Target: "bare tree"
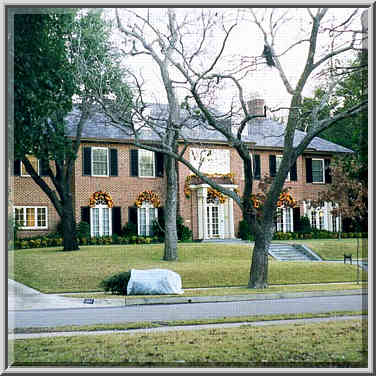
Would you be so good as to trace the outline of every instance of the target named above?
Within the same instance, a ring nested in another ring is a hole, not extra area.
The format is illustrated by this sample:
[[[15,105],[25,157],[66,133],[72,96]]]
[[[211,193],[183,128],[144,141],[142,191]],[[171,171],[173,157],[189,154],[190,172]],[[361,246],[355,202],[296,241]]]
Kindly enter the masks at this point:
[[[326,129],[343,119],[355,115],[367,106],[367,100],[335,116],[329,115],[323,119],[319,116],[321,108],[330,96],[335,84],[331,82],[321,103],[313,109],[311,115],[312,128],[299,143],[294,143],[294,135],[300,120],[300,111],[303,90],[313,73],[323,72],[323,68],[330,59],[351,51],[355,46],[355,32],[350,40],[332,37],[333,44],[330,51],[318,50],[321,36],[329,37],[330,31],[325,31],[322,23],[329,10],[319,8],[313,13],[311,9],[306,10],[310,23],[308,37],[295,41],[282,53],[286,53],[293,48],[307,46],[307,57],[302,64],[302,71],[295,85],[290,81],[281,62],[275,42],[279,24],[286,22],[286,14],[279,15],[273,10],[264,10],[263,18],[268,20],[267,29],[253,10],[250,11],[251,19],[261,33],[265,47],[262,56],[254,59],[255,64],[260,64],[260,59],[266,59],[266,64],[278,71],[282,81],[291,97],[288,118],[284,133],[284,149],[282,161],[276,175],[266,191],[261,213],[254,207],[251,198],[253,190],[253,170],[252,157],[248,143],[244,141],[243,133],[248,127],[252,127],[250,121],[261,114],[251,115],[247,106],[242,80],[249,72],[249,65],[246,70],[242,69],[240,59],[237,69],[227,70],[220,65],[225,59],[225,52],[237,23],[237,17],[231,17],[232,21],[228,22],[227,13],[214,10],[203,10],[194,21],[194,30],[188,16],[170,8],[163,23],[152,24],[149,11],[144,18],[129,10],[125,11],[132,13],[135,21],[141,20],[141,26],[135,22],[124,25],[117,13],[118,26],[126,36],[136,40],[142,47],[158,64],[169,102],[169,112],[168,121],[162,129],[157,123],[145,122],[145,126],[151,127],[153,131],[164,136],[160,145],[147,145],[137,138],[137,128],[134,118],[126,120],[112,113],[113,120],[136,133],[135,144],[150,150],[162,151],[170,161],[174,159],[181,162],[206,183],[216,190],[232,198],[240,208],[255,237],[249,283],[249,288],[266,288],[268,279],[268,251],[274,229],[274,217],[278,200],[283,189],[284,182],[291,167],[313,139]],[[209,129],[213,129],[221,133],[226,139],[229,145],[235,149],[242,160],[245,180],[243,192],[239,193],[225,188],[197,169],[184,157],[184,153],[193,141],[184,136],[184,127],[179,116],[179,104],[177,95],[173,88],[180,86],[186,91],[181,104],[188,113],[198,115]],[[220,115],[212,109],[215,102],[214,92],[225,82],[231,84],[236,91],[237,102],[232,101],[228,109]],[[331,28],[336,32],[345,29],[354,17],[353,13],[348,18]],[[144,39],[147,30],[153,34],[155,39],[149,43]],[[142,121],[148,120],[140,110],[134,111]],[[176,150],[176,142],[178,138],[183,140],[182,149]],[[231,127],[226,120],[230,119],[237,124]],[[334,45],[337,40],[344,44],[338,48]],[[211,31],[215,31],[215,40],[217,44],[213,42]],[[138,53],[137,44],[133,53]]]

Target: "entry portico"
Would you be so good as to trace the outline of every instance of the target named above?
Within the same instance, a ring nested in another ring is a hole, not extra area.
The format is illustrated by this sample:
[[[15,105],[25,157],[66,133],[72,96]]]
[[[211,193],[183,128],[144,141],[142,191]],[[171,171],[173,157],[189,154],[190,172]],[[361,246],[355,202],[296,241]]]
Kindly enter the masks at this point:
[[[224,195],[224,201],[210,194],[210,186],[206,184],[189,185],[191,190],[196,192],[197,201],[198,239],[206,240],[209,239],[235,239],[233,204],[233,199]],[[222,184],[223,187],[232,190],[238,187],[232,184]]]

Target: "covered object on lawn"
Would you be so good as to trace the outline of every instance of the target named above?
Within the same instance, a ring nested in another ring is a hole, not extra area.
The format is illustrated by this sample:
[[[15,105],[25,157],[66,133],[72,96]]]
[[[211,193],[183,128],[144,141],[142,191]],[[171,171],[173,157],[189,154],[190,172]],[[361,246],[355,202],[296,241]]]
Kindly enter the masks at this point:
[[[157,269],[141,270],[131,269],[131,276],[127,286],[127,295],[147,295],[170,294],[183,294],[181,278],[180,275],[173,271],[162,269]]]

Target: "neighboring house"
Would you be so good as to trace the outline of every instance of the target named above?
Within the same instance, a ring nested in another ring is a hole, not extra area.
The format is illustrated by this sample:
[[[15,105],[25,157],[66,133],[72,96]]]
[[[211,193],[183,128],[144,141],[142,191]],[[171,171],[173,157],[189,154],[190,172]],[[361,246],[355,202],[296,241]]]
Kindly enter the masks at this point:
[[[134,147],[130,136],[111,124],[103,115],[97,113],[92,115],[83,132],[81,145],[74,169],[73,195],[76,220],[90,222],[91,236],[101,236],[119,233],[127,221],[137,225],[139,235],[147,236],[151,235],[153,220],[163,215],[166,187],[163,165],[163,155]],[[293,197],[301,204],[296,208],[280,208],[276,223],[276,230],[285,232],[293,231],[300,216],[307,215],[313,227],[337,232],[341,221],[331,215],[331,206],[328,202],[321,208],[311,208],[308,200],[317,198],[317,193],[329,187],[331,180],[329,170],[330,159],[337,153],[350,153],[351,150],[319,138],[315,138],[293,166],[285,183]],[[179,194],[179,214],[184,218],[184,224],[192,230],[194,239],[236,238],[239,222],[242,218],[241,211],[231,198],[216,197],[210,187],[192,174],[186,166],[178,164]],[[242,190],[244,186],[243,163],[234,149],[229,147],[224,136],[204,124],[198,119],[185,119],[184,135],[193,143],[186,151],[185,157],[202,172],[215,175],[214,179],[228,188]],[[13,200],[15,220],[20,225],[20,236],[33,236],[56,230],[59,218],[53,206],[45,194],[26,173],[20,161],[14,161],[14,189]],[[265,175],[275,175],[282,157],[284,126],[276,121],[260,118],[253,121],[244,135],[244,140],[248,143],[253,160],[256,190],[258,180]],[[77,113],[73,112],[67,117],[67,135],[74,135]],[[257,100],[248,103],[256,115],[263,106],[263,101]],[[151,143],[158,141],[157,136],[149,131],[142,138]],[[41,176],[45,175],[43,166],[31,157]],[[296,131],[296,143],[304,136],[304,132]],[[154,107],[152,111],[161,111],[159,107]]]

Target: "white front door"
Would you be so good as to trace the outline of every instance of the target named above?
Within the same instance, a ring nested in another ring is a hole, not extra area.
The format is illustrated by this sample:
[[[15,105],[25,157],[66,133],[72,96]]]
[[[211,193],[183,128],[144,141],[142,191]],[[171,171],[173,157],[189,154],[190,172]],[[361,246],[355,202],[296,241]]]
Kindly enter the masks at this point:
[[[223,220],[220,215],[219,205],[217,204],[208,204],[207,207],[207,220],[208,238],[218,238],[222,237],[221,231],[221,227],[220,225]]]

